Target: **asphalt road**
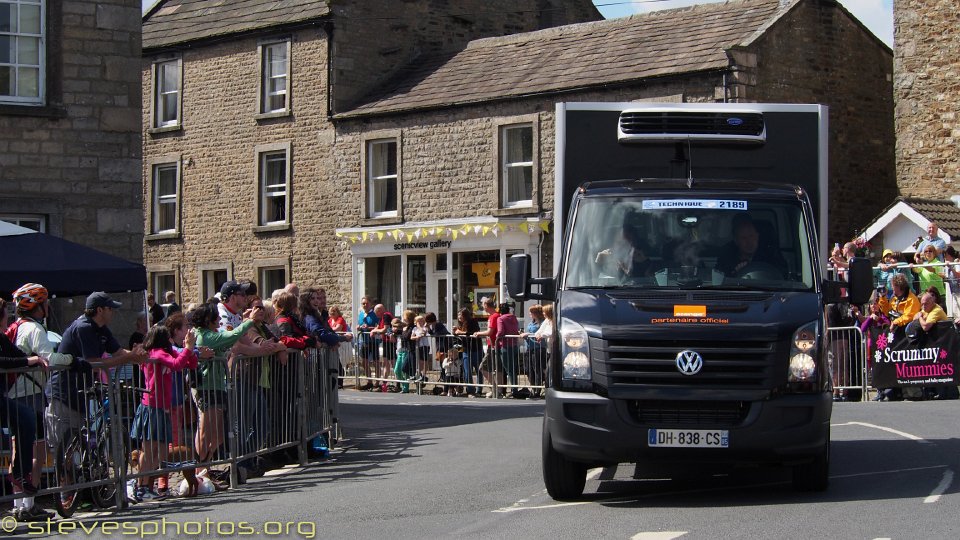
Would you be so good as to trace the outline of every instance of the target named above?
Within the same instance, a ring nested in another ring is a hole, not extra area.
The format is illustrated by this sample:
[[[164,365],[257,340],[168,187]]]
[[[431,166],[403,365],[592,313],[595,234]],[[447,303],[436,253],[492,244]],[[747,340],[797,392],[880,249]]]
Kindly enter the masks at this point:
[[[305,468],[279,471],[239,489],[198,498],[143,505],[112,517],[142,526],[167,519],[166,538],[214,535],[231,531],[257,531],[260,535],[295,538],[584,538],[603,537],[633,539],[802,538],[960,538],[960,453],[959,402],[841,403],[833,409],[831,486],[822,494],[797,493],[791,488],[788,471],[773,468],[697,474],[654,480],[633,480],[633,466],[591,471],[583,501],[561,503],[547,497],[540,474],[540,430],[543,402],[346,392],[341,395],[344,440],[328,461]],[[172,523],[197,525],[177,535]]]

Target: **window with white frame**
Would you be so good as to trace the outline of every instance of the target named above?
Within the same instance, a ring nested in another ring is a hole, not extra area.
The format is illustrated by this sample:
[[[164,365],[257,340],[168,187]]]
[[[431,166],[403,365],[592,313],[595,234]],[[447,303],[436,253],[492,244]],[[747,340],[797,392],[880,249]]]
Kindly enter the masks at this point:
[[[176,274],[173,272],[154,272],[151,276],[152,293],[153,293],[156,300],[160,303],[166,303],[165,296],[167,291],[177,292],[176,281]]]
[[[503,126],[500,132],[501,180],[502,204],[504,208],[531,206],[533,195],[533,127],[529,124]]]
[[[181,63],[178,59],[154,63],[154,127],[158,128],[179,126],[180,121]]]
[[[287,150],[263,152],[259,154],[259,182],[260,206],[259,225],[272,225],[289,223],[288,209],[289,185],[289,155]]]
[[[41,215],[21,214],[0,214],[0,221],[3,221],[39,232],[46,232],[46,216]]]
[[[289,108],[289,101],[290,41],[261,45],[261,96],[260,113],[264,114],[280,112],[286,112]]]
[[[223,284],[230,279],[228,269],[224,268],[209,268],[201,271],[202,285],[202,296],[200,301],[205,301],[211,298],[220,291]]]
[[[268,294],[272,291],[284,288],[288,282],[286,267],[282,266],[274,266],[272,267],[263,267],[259,269],[259,275],[260,289]]]
[[[151,234],[158,234],[176,232],[178,228],[178,209],[179,167],[177,163],[153,165]]]
[[[372,140],[367,143],[368,198],[369,218],[397,216],[398,205],[397,139]]]
[[[0,103],[28,105],[38,105],[44,103],[45,57],[45,25],[44,0],[0,0]]]

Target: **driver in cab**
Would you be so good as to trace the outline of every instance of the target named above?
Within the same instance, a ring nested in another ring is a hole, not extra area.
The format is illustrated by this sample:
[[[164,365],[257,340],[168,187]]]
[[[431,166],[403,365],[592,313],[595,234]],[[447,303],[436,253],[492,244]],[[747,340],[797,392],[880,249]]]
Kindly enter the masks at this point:
[[[772,267],[782,275],[787,267],[786,262],[780,253],[768,247],[760,245],[760,236],[755,224],[748,214],[739,214],[732,220],[732,232],[733,240],[725,246],[717,261],[716,269],[728,276],[737,276],[748,272],[753,268],[761,266],[765,269]]]

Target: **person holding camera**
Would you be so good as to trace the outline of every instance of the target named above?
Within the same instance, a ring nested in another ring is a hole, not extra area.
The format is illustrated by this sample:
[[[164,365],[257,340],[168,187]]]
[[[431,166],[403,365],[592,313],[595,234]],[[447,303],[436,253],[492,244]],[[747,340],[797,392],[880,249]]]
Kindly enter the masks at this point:
[[[889,299],[881,297],[880,302],[881,310],[886,313],[890,319],[889,327],[891,332],[895,332],[899,329],[902,329],[914,319],[920,310],[920,301],[911,289],[907,278],[902,274],[898,274],[891,279],[893,294]]]

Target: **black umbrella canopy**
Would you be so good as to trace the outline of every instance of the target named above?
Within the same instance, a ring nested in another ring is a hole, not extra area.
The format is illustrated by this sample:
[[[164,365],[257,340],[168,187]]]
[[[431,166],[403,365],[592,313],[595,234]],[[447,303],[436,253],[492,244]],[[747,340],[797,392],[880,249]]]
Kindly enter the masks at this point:
[[[87,295],[94,291],[118,292],[146,290],[147,284],[145,267],[76,243],[43,233],[33,232],[22,234],[14,230],[12,234],[3,235],[12,230],[6,227],[6,231],[0,230],[0,294],[9,299],[12,292],[25,283],[31,282],[43,284],[54,296],[74,296]]]

